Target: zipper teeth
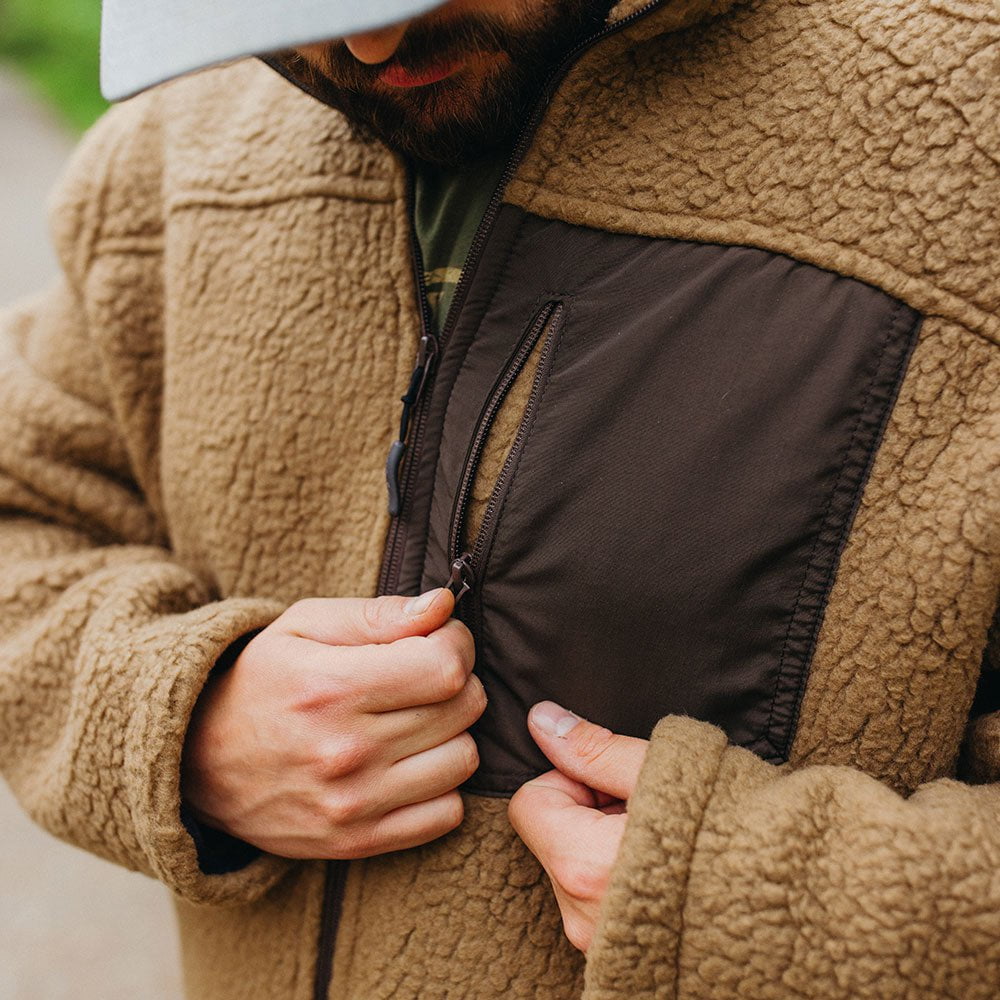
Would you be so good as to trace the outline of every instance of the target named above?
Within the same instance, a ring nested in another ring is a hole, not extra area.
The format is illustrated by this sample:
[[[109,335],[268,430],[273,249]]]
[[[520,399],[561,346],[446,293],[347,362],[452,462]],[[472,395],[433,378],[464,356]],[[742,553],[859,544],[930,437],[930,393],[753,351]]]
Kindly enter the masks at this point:
[[[471,560],[473,571],[478,577],[482,571],[481,562],[487,545],[492,535],[492,521],[506,495],[536,410],[542,386],[547,377],[556,333],[563,311],[562,304],[555,304],[545,321],[548,335],[543,345],[537,369],[524,413],[511,447],[507,455],[496,483],[492,491],[482,518],[482,523],[471,552]]]
[[[425,377],[423,396],[418,402],[415,413],[411,417],[412,425],[410,447],[403,459],[405,466],[399,486],[401,499],[399,515],[394,519],[380,573],[377,594],[387,594],[393,589],[401,567],[405,531],[403,514],[409,497],[412,474],[416,464],[413,460],[423,439],[424,425],[425,400],[429,397],[434,375],[433,368]],[[434,364],[440,353],[443,340],[438,341],[431,332],[431,314],[426,292],[423,251],[416,233],[415,216],[415,179],[413,167],[407,163],[406,170],[407,180],[406,189],[407,213],[410,221],[409,236],[411,265],[420,309],[420,337],[429,336],[439,345],[427,364]]]
[[[414,167],[407,162],[406,170],[407,208],[409,223],[409,240],[411,248],[411,261],[421,309],[420,324],[422,336],[430,334],[432,323],[432,315],[426,292],[426,287],[423,250],[416,232],[415,213],[415,190],[416,184]]]
[[[480,418],[475,435],[464,463],[461,485],[456,497],[453,509],[451,534],[449,540],[449,561],[458,558],[462,542],[468,502],[475,480],[475,474],[491,429],[509,391],[523,369],[538,341],[560,304],[553,302],[545,304],[532,322],[522,339],[515,354],[492,393]]]
[[[478,265],[480,256],[498,214],[504,193],[526,153],[556,89],[573,65],[584,53],[604,39],[621,31],[669,1],[651,0],[647,4],[623,18],[605,27],[572,49],[559,64],[539,94],[532,112],[514,147],[473,239],[438,341],[440,357],[461,311],[467,291]],[[406,511],[412,472],[417,465],[435,373],[431,372],[424,395],[414,412],[413,442],[405,458],[406,466],[400,488],[401,502],[400,515],[394,520],[379,579],[379,594],[396,591],[402,561],[403,515]],[[425,333],[429,328],[429,310],[422,266],[422,252],[415,234],[411,211],[411,230],[412,258],[419,271],[416,277],[421,313],[421,326]],[[408,171],[408,196],[412,209],[413,172],[411,167]]]
[[[328,861],[326,867],[321,910],[321,919],[319,947],[313,982],[313,1000],[326,1000],[332,975],[334,943],[343,903],[348,863],[347,861]]]

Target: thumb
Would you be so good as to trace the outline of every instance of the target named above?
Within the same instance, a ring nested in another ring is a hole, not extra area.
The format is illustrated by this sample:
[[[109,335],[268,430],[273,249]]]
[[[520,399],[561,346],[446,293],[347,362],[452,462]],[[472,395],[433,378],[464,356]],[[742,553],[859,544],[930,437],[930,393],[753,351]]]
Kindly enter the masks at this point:
[[[608,793],[621,800],[627,800],[633,792],[649,741],[617,734],[584,720],[553,702],[541,702],[533,707],[528,716],[529,729],[536,742],[555,767],[565,775],[595,790]]]
[[[386,596],[375,598],[308,599],[299,602],[287,611],[282,622],[284,630],[298,636],[331,645],[353,646],[391,643],[403,638],[429,635],[447,622],[454,610],[454,595],[446,588],[437,588],[416,597]]]

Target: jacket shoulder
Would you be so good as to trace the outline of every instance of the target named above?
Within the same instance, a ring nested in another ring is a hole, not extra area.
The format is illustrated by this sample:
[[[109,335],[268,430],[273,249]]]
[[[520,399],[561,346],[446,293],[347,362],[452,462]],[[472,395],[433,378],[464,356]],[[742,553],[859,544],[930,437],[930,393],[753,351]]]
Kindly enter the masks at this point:
[[[858,70],[870,80],[873,96],[904,94],[911,99],[900,110],[908,110],[919,120],[948,109],[959,113],[973,142],[993,158],[1000,158],[1000,9],[993,0],[840,0],[829,9],[830,23],[856,36],[853,45],[858,52]]]
[[[82,139],[50,201],[50,221],[56,246],[71,276],[81,280],[91,259],[109,241],[155,240],[162,233],[171,210],[191,202],[265,199],[307,193],[310,183],[343,188],[346,196],[372,197],[388,197],[395,166],[385,149],[356,140],[342,115],[302,92],[257,59],[244,59],[172,81],[111,108]]]

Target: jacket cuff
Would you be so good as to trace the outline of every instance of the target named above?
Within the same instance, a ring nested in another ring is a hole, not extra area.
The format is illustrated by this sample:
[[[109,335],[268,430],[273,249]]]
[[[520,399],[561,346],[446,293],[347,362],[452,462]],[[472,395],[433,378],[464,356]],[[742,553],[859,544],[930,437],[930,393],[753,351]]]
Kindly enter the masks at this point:
[[[629,801],[628,822],[587,960],[585,1000],[656,998],[675,995],[685,896],[696,842],[728,744],[721,729],[686,717],[670,716],[660,721],[654,730],[636,788]]]
[[[250,844],[224,832],[201,823],[196,819],[188,805],[182,801],[181,808],[181,822],[194,842],[199,868],[206,875],[222,875],[240,871],[262,855],[262,851]]]
[[[270,624],[284,609],[273,601],[238,598],[218,602],[183,615],[184,627],[166,621],[143,638],[133,655],[152,656],[163,667],[155,672],[138,672],[149,686],[135,701],[136,709],[126,731],[125,748],[128,793],[139,847],[152,874],[189,902],[213,904],[249,901],[265,893],[294,863],[268,854],[222,834],[224,840],[184,821],[191,818],[182,804],[180,792],[181,758],[186,734],[195,704],[211,672],[241,638]]]
[[[194,842],[200,870],[207,875],[218,875],[232,873],[244,868],[261,855],[261,850],[240,839],[202,823],[197,819],[188,804],[182,800],[181,807],[181,821]],[[260,626],[238,637],[228,645],[216,661],[210,673],[211,678],[226,672],[234,665],[239,656],[251,641],[264,630],[265,626]]]

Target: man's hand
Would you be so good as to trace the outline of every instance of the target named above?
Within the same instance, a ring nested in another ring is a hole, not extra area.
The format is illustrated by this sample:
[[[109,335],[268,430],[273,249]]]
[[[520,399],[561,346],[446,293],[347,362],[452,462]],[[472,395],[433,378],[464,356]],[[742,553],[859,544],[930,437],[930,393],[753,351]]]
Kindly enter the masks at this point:
[[[449,619],[455,604],[450,592],[441,589],[419,598],[311,599],[298,602],[245,646],[232,668],[211,681],[198,702],[185,745],[182,792],[197,819],[274,854],[292,858],[343,859],[370,856],[426,843],[457,827],[464,809],[456,788],[478,767],[478,753],[468,729],[486,707],[483,684],[473,675],[474,641],[463,623]]]
[[[649,741],[614,734],[588,722],[548,701],[536,705],[529,714],[529,732],[556,768],[521,787],[509,802],[510,822],[549,875],[562,915],[565,932],[571,944],[585,952],[589,948],[625,826],[627,801],[634,789]]]

